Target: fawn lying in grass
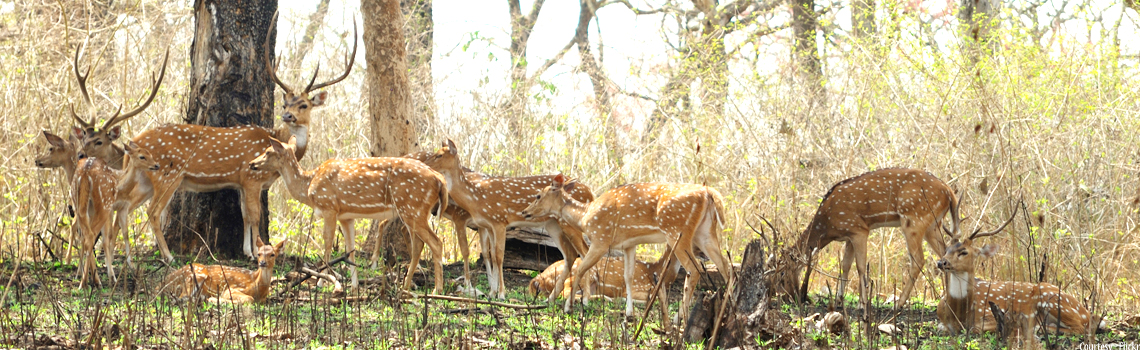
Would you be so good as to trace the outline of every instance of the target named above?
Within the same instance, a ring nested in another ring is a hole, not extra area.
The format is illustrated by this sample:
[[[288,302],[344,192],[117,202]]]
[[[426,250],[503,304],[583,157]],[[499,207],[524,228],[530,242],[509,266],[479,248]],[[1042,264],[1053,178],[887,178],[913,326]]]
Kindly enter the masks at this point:
[[[624,263],[622,258],[603,257],[587,275],[587,286],[582,291],[588,295],[601,295],[609,298],[626,297],[624,277]],[[634,267],[634,280],[631,284],[633,288],[632,298],[635,302],[643,303],[648,299],[648,295],[654,285],[654,274],[661,272],[661,261],[650,263],[636,261]],[[528,293],[532,295],[540,295],[545,296],[554,290],[559,276],[565,271],[565,260],[559,260],[551,265],[528,283]],[[573,278],[567,278],[561,291],[560,296],[568,299],[570,291],[569,285],[573,283]],[[575,268],[580,264],[576,261]]]
[[[224,302],[238,304],[253,302],[263,303],[269,294],[271,280],[276,259],[286,241],[279,242],[275,247],[264,243],[257,237],[257,253],[258,269],[253,271],[222,265],[213,265],[191,264],[183,267],[169,274],[160,287],[159,292],[168,292],[180,298],[195,297],[208,297],[213,302]]]

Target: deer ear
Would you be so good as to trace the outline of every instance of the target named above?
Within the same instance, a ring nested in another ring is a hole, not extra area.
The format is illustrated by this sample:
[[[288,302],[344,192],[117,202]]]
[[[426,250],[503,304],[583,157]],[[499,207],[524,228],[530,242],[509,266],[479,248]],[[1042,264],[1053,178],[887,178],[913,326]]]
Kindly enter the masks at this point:
[[[552,186],[556,188],[560,188],[564,185],[565,177],[561,173],[557,175],[556,175],[553,180]]]
[[[261,241],[260,235],[256,235],[255,241],[256,245],[254,245],[258,248],[265,245],[262,240]]]
[[[282,251],[284,246],[287,241],[288,240],[283,240],[274,246],[274,251],[279,253],[280,252]]]
[[[73,125],[72,129],[73,135],[78,139],[82,140],[86,136],[86,132],[83,128],[79,127],[74,127]]]
[[[575,180],[571,180],[563,186],[563,190],[566,191],[572,191],[579,183]]]
[[[456,155],[457,153],[457,148],[455,144],[452,140],[448,139],[446,145],[446,146],[451,154]]]
[[[269,142],[270,142],[272,148],[277,152],[282,153],[285,151],[284,146],[281,142],[275,139],[271,138],[269,138]]]
[[[324,90],[321,91],[313,95],[310,100],[315,108],[317,106],[322,106],[327,98],[328,94],[328,92]]]
[[[64,146],[64,140],[60,137],[49,132],[45,130],[42,132],[44,136],[51,145],[55,146],[60,147]]]
[[[115,126],[106,132],[110,140],[116,140],[120,137],[121,133],[121,129],[120,126]]]
[[[981,257],[985,258],[989,258],[995,255],[998,250],[1000,246],[996,244],[987,244],[980,248],[978,253]]]

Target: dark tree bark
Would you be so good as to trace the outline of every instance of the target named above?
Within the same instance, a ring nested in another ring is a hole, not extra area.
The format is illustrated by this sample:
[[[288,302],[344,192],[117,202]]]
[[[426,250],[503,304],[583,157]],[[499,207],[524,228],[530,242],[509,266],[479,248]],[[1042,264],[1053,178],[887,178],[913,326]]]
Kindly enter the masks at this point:
[[[535,0],[529,14],[523,14],[519,0],[507,0],[509,7],[511,22],[511,43],[509,51],[511,59],[511,76],[510,92],[504,109],[508,116],[508,128],[513,135],[520,130],[517,116],[521,116],[525,111],[531,79],[528,79],[527,47],[532,30],[545,0]]]
[[[797,63],[797,75],[799,79],[798,83],[808,94],[811,106],[818,106],[822,101],[822,68],[817,49],[817,15],[814,8],[814,0],[791,0],[794,38],[793,53]]]
[[[963,31],[962,39],[965,43],[963,47],[971,70],[975,68],[982,55],[990,48],[990,37],[1000,5],[996,0],[961,0],[958,15],[959,21]],[[976,70],[974,74],[981,74]]]
[[[405,24],[399,0],[361,0],[361,11],[364,15],[364,39],[366,52],[369,111],[372,127],[372,143],[371,152],[372,156],[396,157],[412,152],[415,138],[411,110],[412,103],[408,72],[408,62],[404,32]],[[397,259],[390,259],[391,255],[406,257],[409,235],[401,220],[393,218],[381,226],[381,247],[386,253],[386,262],[393,263]]]
[[[266,69],[263,47],[272,17],[277,8],[277,0],[242,0],[220,1],[196,0],[194,4],[195,18],[195,34],[190,53],[191,64],[190,79],[186,113],[183,118],[186,123],[223,127],[246,125],[273,126],[272,100],[273,83]],[[242,256],[243,220],[240,208],[240,198],[237,190],[222,190],[208,193],[181,192],[175,195],[168,210],[170,220],[165,229],[167,241],[173,252],[187,253],[204,243],[215,253],[233,257]],[[261,191],[262,216],[259,234],[263,241],[268,241],[268,228],[267,191]],[[275,31],[268,36],[270,49],[275,46]]]
[[[406,21],[404,28],[407,44],[407,55],[409,78],[412,97],[412,112],[415,135],[426,135],[429,123],[434,122],[434,93],[432,77],[432,59],[434,40],[434,23],[432,17],[432,0],[402,0],[401,5]],[[417,136],[414,140],[414,148],[420,148],[420,141]]]
[[[875,0],[852,0],[851,11],[852,34],[857,39],[866,41],[871,39],[877,32],[875,17]]]

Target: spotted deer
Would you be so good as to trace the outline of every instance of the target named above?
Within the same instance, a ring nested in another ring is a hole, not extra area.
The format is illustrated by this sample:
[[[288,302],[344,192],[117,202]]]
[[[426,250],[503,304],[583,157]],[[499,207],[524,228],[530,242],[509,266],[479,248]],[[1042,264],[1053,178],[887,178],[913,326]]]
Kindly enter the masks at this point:
[[[264,244],[258,235],[256,242],[258,249],[256,257],[259,268],[253,271],[222,265],[207,265],[192,263],[170,273],[159,287],[158,293],[169,293],[180,299],[204,297],[214,302],[241,304],[254,302],[263,304],[269,295],[276,258],[281,252],[286,241],[281,241],[276,246]]]
[[[1077,334],[1089,333],[1105,328],[1103,320],[1089,312],[1076,297],[1062,292],[1056,285],[1044,283],[997,281],[987,281],[975,278],[975,268],[978,261],[994,256],[999,248],[997,244],[988,244],[979,247],[974,244],[975,239],[995,235],[1011,223],[1016,215],[1016,210],[1008,220],[996,230],[985,232],[975,231],[963,240],[957,235],[953,235],[949,246],[937,264],[937,268],[946,274],[947,286],[936,311],[939,322],[939,330],[945,333],[957,334],[965,330],[971,333],[993,332],[997,330],[998,324],[989,303],[993,304],[1008,314],[1021,314],[1035,320],[1036,325],[1043,326],[1050,331],[1059,330],[1066,333]]]
[[[951,232],[956,232],[959,224],[958,199],[948,186],[932,174],[922,170],[894,168],[873,171],[841,181],[833,186],[824,196],[812,220],[793,246],[785,252],[785,261],[776,271],[776,291],[789,295],[798,300],[806,300],[808,282],[812,269],[807,267],[802,286],[798,276],[815,254],[834,241],[845,242],[838,291],[839,301],[845,293],[851,264],[855,261],[860,277],[860,294],[863,305],[868,305],[870,298],[867,262],[867,241],[871,230],[884,227],[900,227],[906,241],[910,265],[898,306],[906,302],[925,263],[922,243],[924,239],[936,254],[945,251],[945,245],[940,232],[945,214],[950,213]]]
[[[729,286],[733,278],[732,266],[722,253],[719,238],[723,217],[722,197],[716,189],[694,184],[652,183],[628,184],[611,189],[588,204],[577,200],[567,194],[578,185],[565,182],[565,178],[559,174],[550,185],[534,196],[534,200],[523,212],[524,216],[535,217],[553,216],[582,231],[590,242],[589,249],[573,272],[571,295],[582,288],[585,274],[610,250],[622,250],[625,257],[634,257],[638,245],[650,243],[665,243],[673,248],[673,258],[661,277],[663,285],[669,285],[676,277],[678,267],[683,265],[688,272],[682,304],[677,319],[685,320],[699,274],[705,270],[697,258],[697,249],[713,261]],[[624,275],[626,286],[626,316],[633,316],[632,294],[636,259],[625,259],[624,264]],[[661,288],[659,294],[660,300],[665,301],[667,288]],[[566,300],[564,310],[569,312],[573,298]],[[662,303],[663,315],[666,306]]]
[[[610,298],[627,297],[624,275],[624,258],[603,257],[587,275],[586,287],[581,290],[586,296],[599,295]],[[665,262],[648,263],[637,260],[634,266],[634,278],[631,284],[633,291],[629,294],[635,302],[643,303],[647,300],[655,281],[655,274],[661,271],[661,265]],[[566,272],[565,260],[558,260],[529,282],[527,291],[532,295],[552,293],[560,275]],[[564,286],[561,292],[561,296],[566,299],[570,298],[570,284],[575,283],[569,278],[564,281]],[[575,269],[583,261],[578,259],[575,263]]]
[[[88,276],[92,276],[95,284],[100,284],[98,277],[94,272],[95,268],[94,245],[101,231],[103,234],[103,247],[108,276],[114,281],[113,261],[115,242],[121,225],[111,221],[117,199],[116,185],[124,174],[129,175],[134,171],[154,171],[160,168],[146,150],[139,149],[135,144],[129,142],[125,150],[127,165],[122,172],[114,170],[102,159],[90,157],[80,159],[71,182],[71,201],[75,211],[75,221],[81,246],[80,255],[81,287],[87,284]],[[128,243],[126,256],[130,256]]]
[[[550,240],[546,245],[555,246],[560,250],[567,261],[574,261],[586,247],[580,231],[560,224],[558,220],[547,215],[524,216],[522,212],[532,200],[533,196],[554,179],[555,175],[545,175],[518,177],[489,176],[465,171],[458,158],[458,150],[453,141],[449,140],[422,162],[446,177],[449,194],[456,204],[470,215],[469,222],[479,227],[479,235],[491,293],[500,299],[505,299],[506,290],[502,272],[507,232],[510,228],[525,227],[542,228],[549,234]],[[587,186],[577,183],[567,194],[573,198],[583,202],[593,201],[593,194]],[[561,291],[562,282],[569,276],[568,272],[561,275],[548,299],[552,301]]]
[[[165,171],[147,173],[141,189],[142,197],[151,199],[147,212],[151,229],[155,236],[164,258],[170,262],[173,258],[165,242],[162,231],[167,219],[167,207],[176,191],[209,192],[225,189],[238,189],[243,220],[243,251],[253,258],[253,238],[259,230],[261,213],[260,192],[268,188],[277,177],[277,173],[251,169],[248,164],[270,145],[270,140],[296,138],[298,156],[303,155],[308,137],[308,125],[311,108],[324,103],[326,91],[310,97],[309,92],[341,82],[352,70],[356,50],[355,35],[353,50],[348,56],[344,73],[332,80],[314,85],[316,75],[299,95],[279,80],[273,67],[266,61],[274,81],[286,91],[283,119],[287,126],[274,130],[253,126],[213,127],[190,124],[168,124],[144,131],[133,139],[139,146],[151,151],[164,167]]]
[[[47,169],[61,168],[64,170],[66,182],[70,185],[71,181],[74,177],[78,160],[77,147],[78,141],[72,133],[67,140],[45,130],[42,134],[48,143],[45,153],[35,158],[34,162],[37,167]],[[76,241],[77,232],[73,224],[71,228],[70,243],[73,245],[82,243]],[[64,259],[65,263],[70,264],[71,260],[71,253],[74,249],[67,248],[64,253]]]
[[[247,165],[252,169],[280,174],[291,196],[314,209],[315,213],[324,222],[324,260],[330,261],[333,240],[337,222],[341,224],[350,260],[355,256],[355,240],[354,219],[386,220],[395,217],[401,218],[411,235],[411,258],[409,268],[403,287],[407,289],[411,287],[412,279],[425,244],[431,249],[434,268],[435,293],[442,291],[442,243],[429,226],[432,211],[437,205],[444,211],[449,200],[444,177],[422,163],[412,159],[379,157],[351,159],[334,159],[323,162],[316,170],[306,171],[300,168],[291,145],[287,146],[270,139],[270,147]],[[352,287],[358,287],[356,265],[351,266]]]

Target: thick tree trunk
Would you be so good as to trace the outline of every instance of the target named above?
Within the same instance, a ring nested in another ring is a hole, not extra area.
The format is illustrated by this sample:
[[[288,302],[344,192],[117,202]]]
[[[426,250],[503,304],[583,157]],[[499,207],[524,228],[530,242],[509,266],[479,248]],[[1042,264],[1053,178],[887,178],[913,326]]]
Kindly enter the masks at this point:
[[[871,39],[877,32],[875,17],[875,0],[852,0],[851,11],[852,34],[857,39],[866,41]]]
[[[1001,4],[995,0],[961,0],[958,16],[963,31],[962,38],[964,42],[963,46],[970,70],[975,68],[982,55],[990,48],[990,36]]]
[[[273,83],[265,68],[263,47],[272,17],[277,8],[277,0],[249,0],[215,1],[197,0],[194,4],[196,28],[190,54],[191,60],[190,80],[185,122],[211,126],[229,127],[243,125],[273,126],[272,99]],[[183,192],[174,196],[169,209],[169,222],[165,229],[167,242],[173,251],[187,253],[204,243],[216,254],[236,257],[242,255],[243,222],[238,192],[233,189],[206,193]],[[262,218],[259,233],[263,241],[268,241],[268,228],[267,191],[261,191]],[[275,47],[275,32],[269,35],[269,48]]]
[[[793,53],[797,63],[797,75],[799,79],[798,84],[807,94],[810,106],[819,106],[822,102],[822,67],[817,48],[817,15],[814,8],[814,0],[791,0],[794,38]]]
[[[404,32],[405,21],[401,9],[399,0],[361,0],[361,11],[364,15],[364,39],[366,52],[369,111],[372,127],[372,143],[371,152],[373,156],[396,157],[414,151],[414,129],[411,112],[412,101],[408,73],[407,55]],[[392,219],[381,226],[381,246],[385,253],[386,262],[394,262],[391,256],[406,256],[409,234],[400,219]]]
[[[507,0],[510,12],[511,26],[511,41],[509,52],[511,58],[510,87],[510,93],[503,109],[508,120],[508,127],[512,135],[520,131],[519,118],[525,114],[528,94],[530,86],[528,76],[527,48],[530,36],[539,13],[545,0],[535,0],[531,10],[529,14],[523,14],[519,0]]]
[[[401,5],[403,12],[407,20],[404,27],[405,37],[408,43],[407,50],[408,69],[412,100],[412,113],[415,135],[426,135],[428,124],[434,122],[434,95],[432,75],[432,60],[434,40],[434,23],[432,17],[432,0],[402,0]],[[414,148],[419,148],[420,137],[414,137]]]
[[[576,28],[574,40],[581,60],[581,69],[589,76],[593,89],[600,123],[604,126],[604,135],[608,150],[608,156],[615,169],[620,169],[623,165],[622,158],[626,152],[617,135],[617,126],[612,114],[612,104],[613,92],[609,85],[609,81],[592,52],[589,37],[589,24],[593,19],[596,13],[598,4],[596,0],[580,0],[580,8],[579,21]],[[625,182],[619,179],[618,183]]]

